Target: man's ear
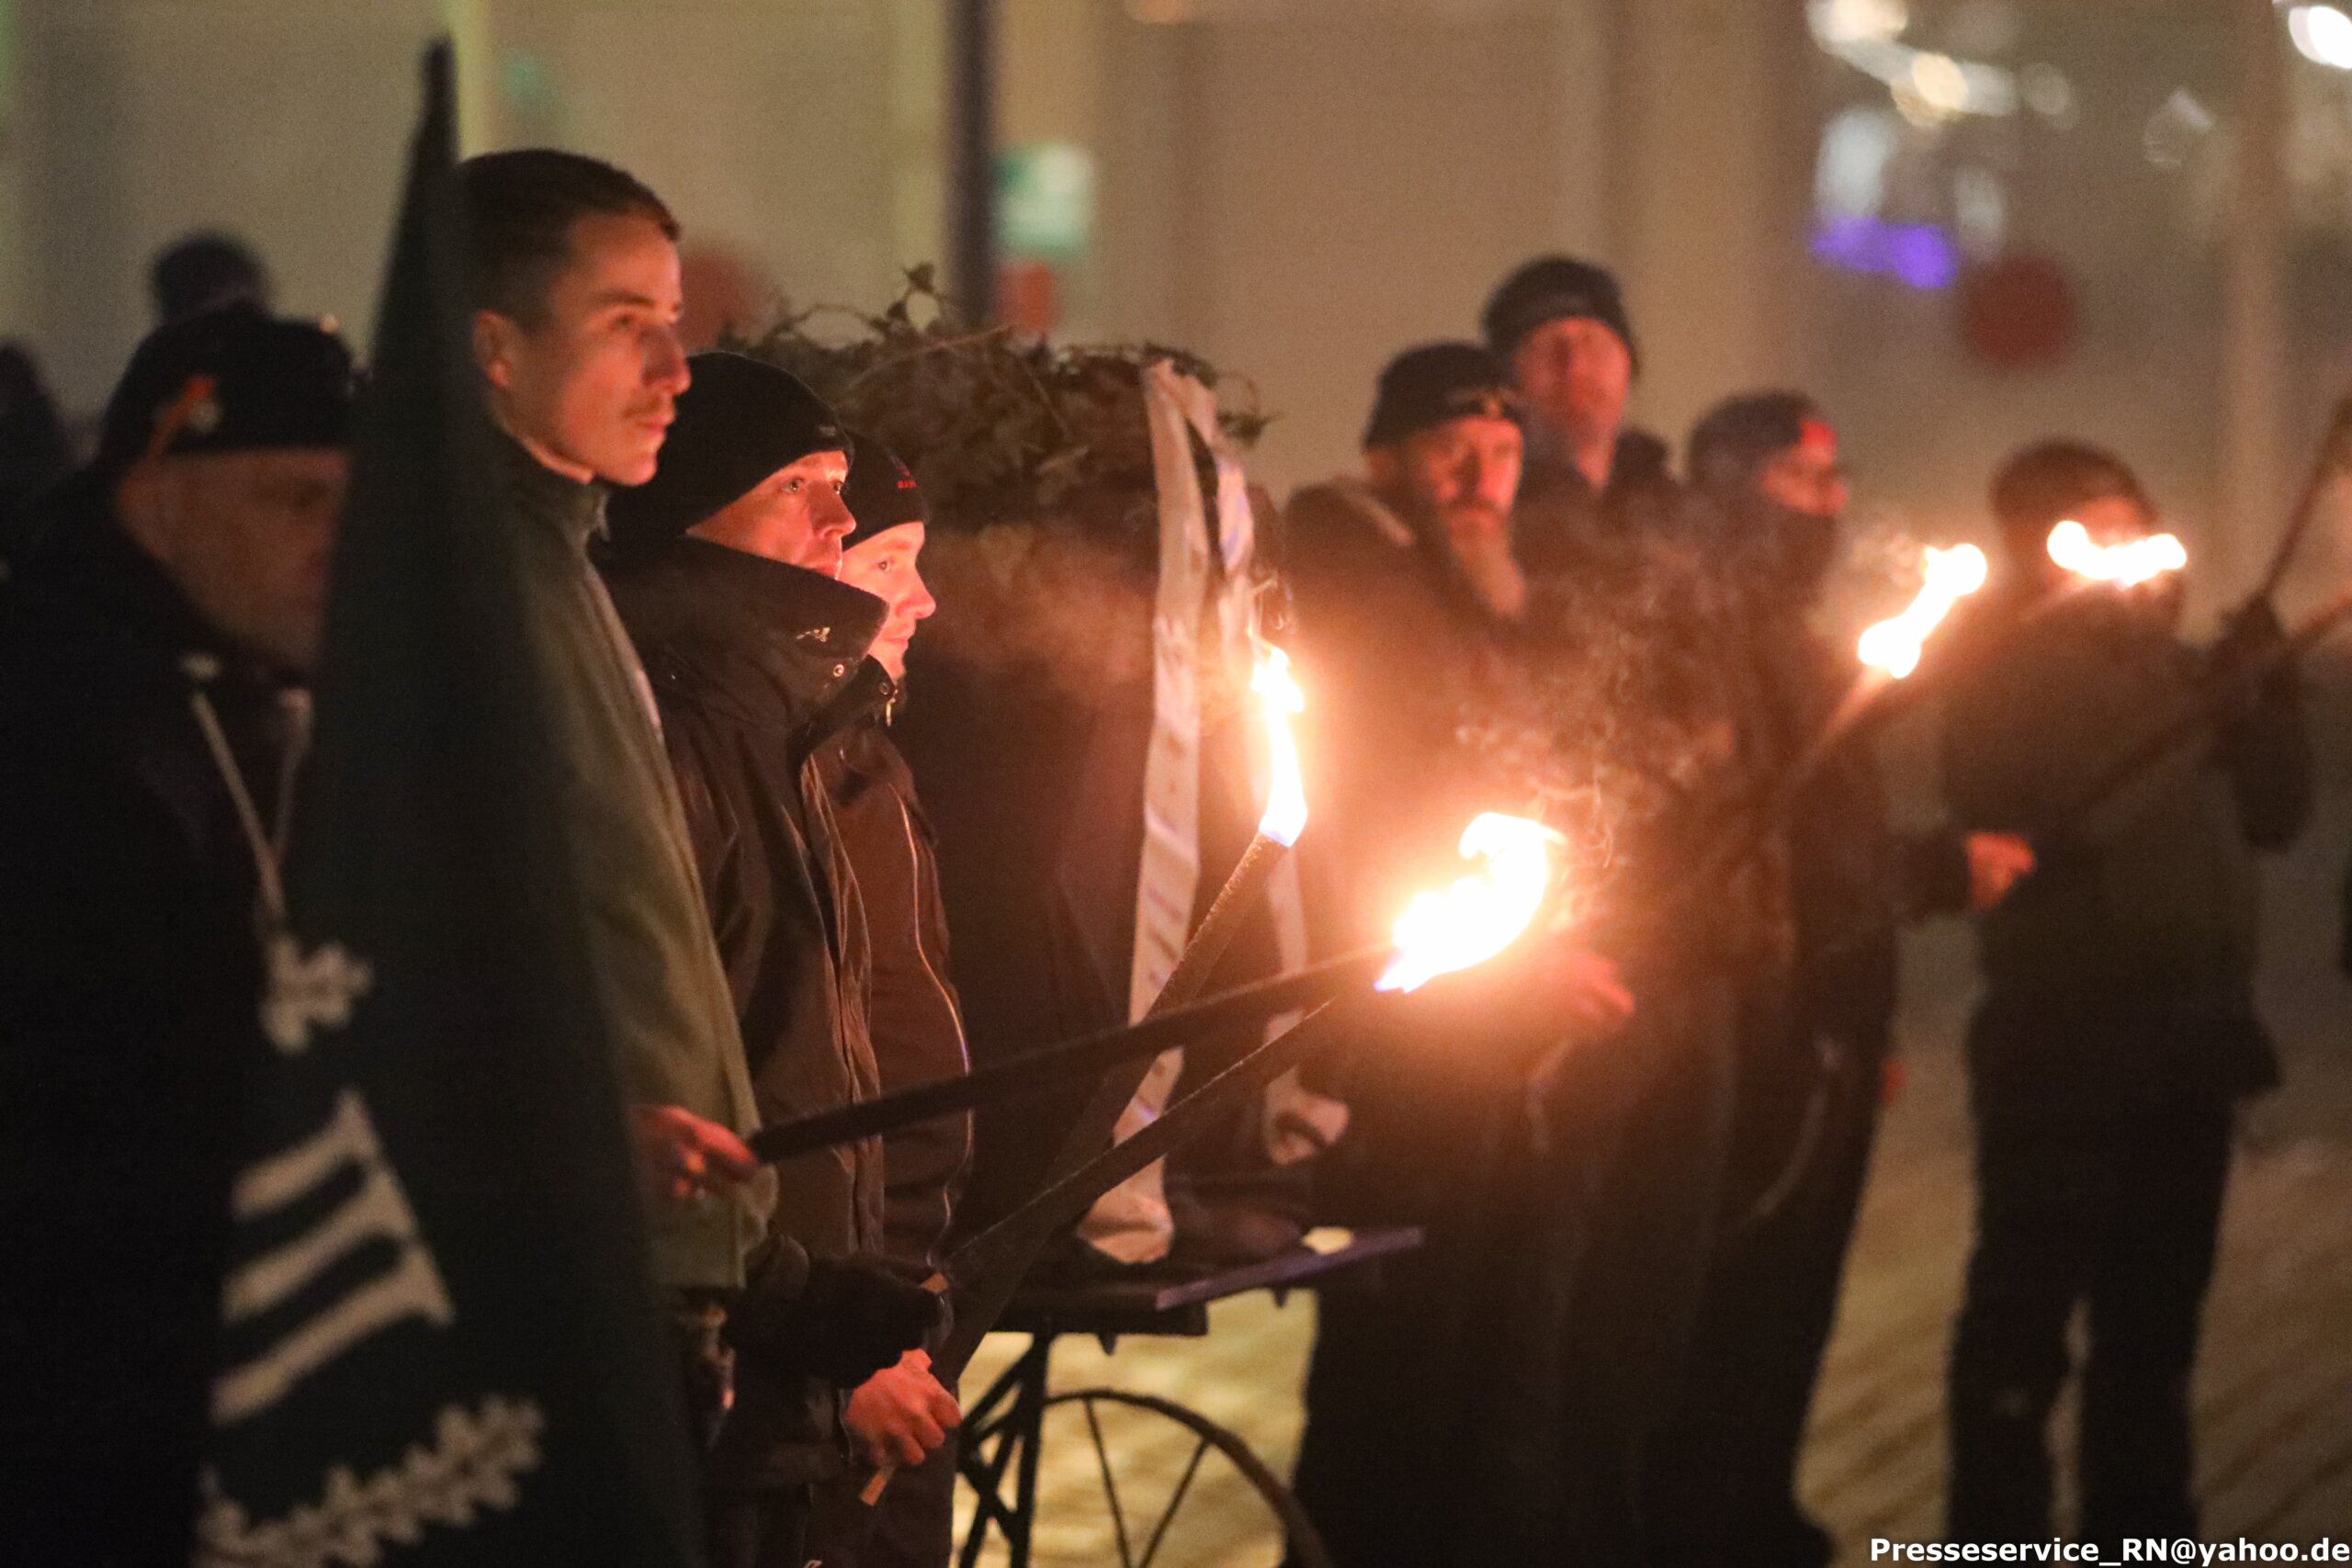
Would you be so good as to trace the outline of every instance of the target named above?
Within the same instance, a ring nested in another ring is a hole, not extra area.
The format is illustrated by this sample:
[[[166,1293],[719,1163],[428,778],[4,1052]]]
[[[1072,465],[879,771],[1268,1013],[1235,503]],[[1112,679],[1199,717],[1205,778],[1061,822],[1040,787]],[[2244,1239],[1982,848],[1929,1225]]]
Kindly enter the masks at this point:
[[[126,531],[150,556],[167,562],[171,558],[179,503],[176,477],[164,463],[151,460],[135,465],[117,484],[114,496],[117,513]]]
[[[1401,458],[1396,448],[1389,445],[1365,447],[1363,454],[1367,476],[1375,488],[1387,489],[1396,485],[1401,475]]]
[[[493,387],[503,391],[510,389],[514,379],[515,352],[521,331],[513,321],[495,311],[483,310],[474,312],[470,334],[474,355],[484,378]]]

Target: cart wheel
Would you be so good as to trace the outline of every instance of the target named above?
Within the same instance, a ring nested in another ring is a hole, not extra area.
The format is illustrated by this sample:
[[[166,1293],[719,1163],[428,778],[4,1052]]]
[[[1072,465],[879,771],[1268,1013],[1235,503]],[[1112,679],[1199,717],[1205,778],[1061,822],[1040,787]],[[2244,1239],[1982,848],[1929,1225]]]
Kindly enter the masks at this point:
[[[1058,1393],[1045,1401],[1040,1449],[1049,1458],[1039,1477],[1030,1562],[1037,1568],[1329,1568],[1329,1558],[1302,1507],[1285,1486],[1238,1436],[1183,1406],[1149,1395],[1097,1388]],[[1003,1562],[1001,1544],[994,1542],[982,1562]]]

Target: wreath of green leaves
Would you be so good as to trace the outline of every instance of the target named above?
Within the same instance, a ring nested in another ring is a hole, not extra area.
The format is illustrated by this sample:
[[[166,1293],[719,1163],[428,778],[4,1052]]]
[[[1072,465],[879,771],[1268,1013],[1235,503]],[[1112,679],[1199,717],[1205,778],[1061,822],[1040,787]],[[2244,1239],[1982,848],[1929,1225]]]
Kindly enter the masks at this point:
[[[1195,354],[1153,343],[1065,346],[962,320],[938,290],[933,267],[910,268],[899,295],[876,315],[842,307],[789,308],[758,336],[731,336],[724,346],[769,361],[800,377],[833,405],[852,430],[888,444],[913,468],[936,522],[954,531],[974,531],[1007,523],[1078,525],[1084,531],[1143,544],[1155,531],[1152,458],[1139,378],[1143,366],[1166,358],[1217,392],[1224,432],[1240,447],[1252,444],[1269,423],[1251,383],[1222,373]]]

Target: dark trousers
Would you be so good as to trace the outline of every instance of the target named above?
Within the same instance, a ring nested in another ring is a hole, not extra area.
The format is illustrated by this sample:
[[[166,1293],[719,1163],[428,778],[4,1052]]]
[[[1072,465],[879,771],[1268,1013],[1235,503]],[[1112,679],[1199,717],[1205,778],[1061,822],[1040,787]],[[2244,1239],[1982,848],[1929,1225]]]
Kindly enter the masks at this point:
[[[1762,1061],[1755,1052],[1742,1061],[1736,1165],[1681,1401],[1657,1444],[1649,1493],[1651,1561],[1684,1568],[1717,1563],[1750,1568],[1826,1568],[1835,1542],[1802,1510],[1794,1493],[1804,1427],[1827,1344],[1879,1115],[1879,1052],[1797,1039]]]
[[[946,1441],[918,1466],[898,1470],[877,1503],[868,1505],[860,1497],[869,1475],[860,1468],[817,1487],[808,1555],[829,1568],[945,1568],[953,1553],[955,1493],[958,1479],[959,1435],[950,1431]]]
[[[1584,1201],[1588,1216],[1560,1329],[1557,1562],[1581,1568],[1626,1568],[1650,1558],[1647,1501],[1660,1466],[1671,1461],[1665,1443],[1689,1377],[1719,1224],[1735,1101],[1735,1045],[1729,994],[1720,987],[1693,983],[1679,994],[1652,994],[1629,1034],[1599,1049],[1653,1053],[1654,1073],[1605,1140]]]
[[[1980,1086],[1976,1111],[1978,1221],[1951,1367],[1951,1480],[1947,1527],[1954,1540],[2015,1540],[2044,1538],[2052,1529],[2048,1419],[2070,1365],[2066,1328],[2078,1304],[2088,1315],[2078,1448],[2083,1508],[2078,1535],[2095,1542],[2131,1537],[2194,1537],[2190,1384],[2202,1304],[2211,1273],[2230,1151],[2231,1109],[2221,1100],[2145,1109],[2064,1110],[1988,1101]]]

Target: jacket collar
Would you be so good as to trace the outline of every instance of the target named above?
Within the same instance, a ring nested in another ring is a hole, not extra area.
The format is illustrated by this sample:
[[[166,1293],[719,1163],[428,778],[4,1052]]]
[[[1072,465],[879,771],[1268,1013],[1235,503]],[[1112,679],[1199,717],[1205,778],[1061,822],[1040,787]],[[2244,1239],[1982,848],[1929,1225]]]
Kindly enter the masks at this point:
[[[572,551],[584,551],[592,538],[602,535],[605,528],[605,492],[601,485],[572,480],[547,468],[503,427],[493,423],[491,445],[501,483],[527,525],[553,529]]]
[[[746,721],[796,731],[857,671],[887,613],[881,600],[823,575],[686,536],[614,570],[614,595],[653,683],[666,695],[721,707]]]

